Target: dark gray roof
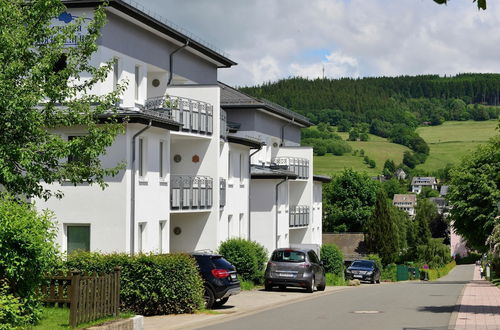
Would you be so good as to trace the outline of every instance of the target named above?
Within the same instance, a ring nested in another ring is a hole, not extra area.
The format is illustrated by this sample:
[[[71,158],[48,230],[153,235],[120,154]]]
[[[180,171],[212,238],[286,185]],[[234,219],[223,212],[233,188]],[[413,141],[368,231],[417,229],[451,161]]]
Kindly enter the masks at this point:
[[[273,169],[268,167],[256,165],[251,165],[251,178],[254,179],[277,179],[284,178],[295,179],[297,178],[297,174],[293,172],[287,170],[281,169]]]
[[[441,185],[440,194],[441,196],[445,196],[447,195],[449,186],[445,185],[443,185],[442,187]]]
[[[257,140],[248,138],[244,138],[236,136],[228,135],[227,138],[228,142],[248,146],[252,148],[260,148],[263,144],[263,143]]]
[[[106,113],[99,116],[100,120],[105,120],[113,116],[121,118],[127,118],[129,123],[137,123],[148,124],[151,120],[151,125],[155,127],[159,127],[167,129],[174,131],[179,131],[183,125],[173,120],[167,115],[163,113],[157,111],[143,110],[123,109],[119,109],[116,114],[110,113]]]
[[[307,126],[312,126],[313,124],[308,119],[308,118],[282,106],[264,99],[255,98],[233,88],[223,83],[219,82],[219,86],[221,90],[220,95],[220,103],[222,108],[261,108],[289,119],[293,120],[302,125]]]
[[[328,176],[320,175],[314,175],[313,177],[313,181],[319,181],[324,183],[328,183],[332,181],[332,178]]]

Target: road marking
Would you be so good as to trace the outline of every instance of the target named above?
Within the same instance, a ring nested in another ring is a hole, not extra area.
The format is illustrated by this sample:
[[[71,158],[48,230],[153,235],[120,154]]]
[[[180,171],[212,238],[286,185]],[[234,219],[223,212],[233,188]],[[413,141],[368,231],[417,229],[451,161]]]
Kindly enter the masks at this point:
[[[373,314],[384,313],[381,311],[371,310],[371,311],[369,310],[365,310],[367,311],[354,311],[351,313],[360,314]]]

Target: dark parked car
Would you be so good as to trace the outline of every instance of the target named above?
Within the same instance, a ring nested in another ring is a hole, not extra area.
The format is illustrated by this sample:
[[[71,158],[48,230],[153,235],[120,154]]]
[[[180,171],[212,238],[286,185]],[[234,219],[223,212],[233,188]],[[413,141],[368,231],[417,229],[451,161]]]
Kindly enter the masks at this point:
[[[306,249],[298,249],[282,248],[274,251],[269,262],[268,262],[265,274],[265,289],[270,290],[275,286],[279,286],[280,289],[284,289],[288,286],[295,287],[305,287],[308,292],[313,292],[316,288],[320,291],[324,291],[326,286],[325,271],[323,266],[314,250]]]
[[[379,269],[376,264],[374,260],[354,260],[351,264],[347,269],[345,273],[346,275],[346,279],[358,279],[361,281],[368,281],[372,283],[380,283],[380,278],[381,274]]]
[[[191,255],[196,259],[200,273],[204,281],[205,291],[204,295],[205,303],[205,308],[209,309],[213,307],[217,307],[221,306],[227,302],[230,296],[240,293],[241,290],[235,267],[220,255],[212,253],[195,252]]]

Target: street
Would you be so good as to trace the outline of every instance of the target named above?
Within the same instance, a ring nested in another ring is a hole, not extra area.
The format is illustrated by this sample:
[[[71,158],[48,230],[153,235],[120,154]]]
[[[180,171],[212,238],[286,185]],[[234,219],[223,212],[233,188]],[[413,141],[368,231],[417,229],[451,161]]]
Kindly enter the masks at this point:
[[[416,281],[364,286],[350,290],[341,291],[328,295],[267,310],[263,312],[207,327],[202,329],[260,329],[388,329],[448,329],[452,314],[456,309],[457,301],[464,287],[473,277],[474,265],[462,265],[456,267],[446,276],[436,281],[430,282]]]

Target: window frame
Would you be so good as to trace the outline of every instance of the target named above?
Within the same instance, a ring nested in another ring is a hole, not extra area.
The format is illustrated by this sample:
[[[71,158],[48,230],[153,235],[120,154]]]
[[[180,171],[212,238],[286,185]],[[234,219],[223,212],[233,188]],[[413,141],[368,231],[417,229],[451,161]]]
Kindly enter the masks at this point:
[[[83,251],[91,251],[92,246],[91,242],[92,232],[91,224],[89,223],[65,223],[64,226],[66,249],[66,253],[69,254],[75,250],[79,250],[78,249],[70,250],[72,251],[69,250],[70,244],[70,232],[69,228],[80,227],[84,227],[88,228],[88,250],[83,249],[85,250]]]

